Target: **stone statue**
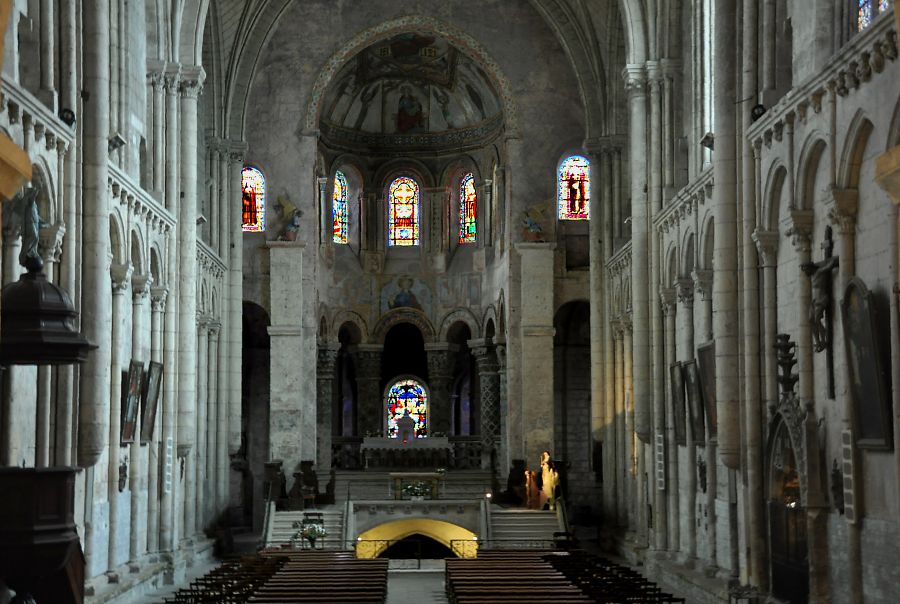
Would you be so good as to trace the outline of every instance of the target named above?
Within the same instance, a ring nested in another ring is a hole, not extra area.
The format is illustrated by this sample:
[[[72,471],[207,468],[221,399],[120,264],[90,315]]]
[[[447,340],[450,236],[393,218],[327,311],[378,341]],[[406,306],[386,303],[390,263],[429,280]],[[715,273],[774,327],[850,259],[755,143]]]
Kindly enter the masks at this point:
[[[40,272],[43,266],[43,261],[39,252],[39,229],[50,226],[40,218],[37,206],[37,198],[41,190],[39,184],[25,189],[9,202],[11,218],[10,227],[14,233],[20,232],[22,236],[22,245],[19,257],[19,263],[31,273]]]
[[[831,273],[840,265],[837,257],[832,256],[833,245],[832,238],[832,230],[829,225],[825,231],[825,240],[822,245],[825,255],[824,260],[817,262],[808,262],[801,265],[801,269],[811,279],[812,295],[809,311],[809,319],[811,324],[815,351],[820,352],[830,347],[830,313],[832,293],[832,280]]]
[[[522,237],[524,241],[533,242],[544,242],[544,237],[542,227],[536,220],[524,213]]]
[[[559,475],[557,471],[556,466],[548,451],[543,451],[541,457],[541,484],[542,498],[548,506],[549,510],[555,510],[558,496],[557,488],[559,484]]]
[[[300,221],[302,214],[301,210],[297,209],[294,209],[288,222],[284,227],[281,234],[279,235],[278,239],[282,241],[295,241],[299,235]]]

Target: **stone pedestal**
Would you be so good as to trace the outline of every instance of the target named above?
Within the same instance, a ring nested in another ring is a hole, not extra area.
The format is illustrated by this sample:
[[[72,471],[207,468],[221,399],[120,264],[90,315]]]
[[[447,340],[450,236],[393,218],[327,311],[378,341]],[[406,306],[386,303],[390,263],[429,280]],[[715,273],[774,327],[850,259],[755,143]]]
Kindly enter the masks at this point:
[[[554,420],[553,415],[554,396],[553,389],[554,368],[553,357],[553,288],[547,285],[553,283],[555,243],[536,243],[527,242],[515,244],[516,249],[521,257],[521,332],[522,428],[524,455],[529,466],[537,467],[542,451],[546,450],[552,453]]]
[[[296,468],[301,459],[313,458],[316,445],[316,383],[309,378],[315,373],[315,360],[309,364],[304,353],[304,338],[313,337],[303,326],[303,259],[305,244],[301,242],[267,242],[270,256],[270,380],[269,459],[283,459],[286,469]]]

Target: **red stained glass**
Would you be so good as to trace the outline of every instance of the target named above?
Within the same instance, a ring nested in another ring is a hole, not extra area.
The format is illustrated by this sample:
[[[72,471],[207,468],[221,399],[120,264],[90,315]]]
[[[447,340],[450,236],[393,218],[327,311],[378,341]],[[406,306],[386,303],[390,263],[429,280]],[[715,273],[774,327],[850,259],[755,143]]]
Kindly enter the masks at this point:
[[[265,178],[259,169],[247,165],[242,171],[242,231],[247,232],[260,232],[265,230]]]
[[[476,242],[476,221],[477,199],[473,173],[469,173],[463,177],[460,185],[459,196],[460,201],[459,204],[460,222],[459,229],[459,243],[462,244]]]
[[[581,156],[570,156],[560,164],[558,175],[558,219],[563,220],[588,220],[590,215],[590,176],[589,161]]]

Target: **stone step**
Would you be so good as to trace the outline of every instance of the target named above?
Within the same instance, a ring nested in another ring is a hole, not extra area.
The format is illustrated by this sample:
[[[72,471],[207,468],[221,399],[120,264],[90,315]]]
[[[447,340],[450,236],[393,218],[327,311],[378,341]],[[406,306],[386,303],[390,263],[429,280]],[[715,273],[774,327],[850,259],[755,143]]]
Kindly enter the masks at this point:
[[[549,511],[491,509],[491,547],[498,548],[535,547],[533,541],[551,541],[555,532],[559,531],[559,523],[555,512]]]
[[[277,511],[271,520],[272,525],[271,536],[265,546],[274,546],[289,543],[299,529],[293,526],[294,522],[302,522],[307,513],[321,513],[326,532],[326,548],[338,547],[338,543],[327,543],[339,541],[343,535],[343,511],[336,509],[315,509],[317,510],[293,511]]]

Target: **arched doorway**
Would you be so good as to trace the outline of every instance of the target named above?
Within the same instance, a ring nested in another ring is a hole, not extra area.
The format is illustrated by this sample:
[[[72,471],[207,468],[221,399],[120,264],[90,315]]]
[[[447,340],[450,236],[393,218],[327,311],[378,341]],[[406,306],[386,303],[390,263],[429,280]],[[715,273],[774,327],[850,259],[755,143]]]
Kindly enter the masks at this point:
[[[460,557],[476,557],[478,538],[476,534],[462,526],[441,520],[425,518],[411,518],[381,524],[364,531],[357,537],[356,552],[357,558],[375,558],[384,555],[392,545],[414,535],[428,538],[449,549],[453,555]]]
[[[771,586],[773,595],[787,600],[794,604],[804,604],[808,601],[809,589],[809,566],[807,536],[807,514],[801,495],[801,479],[794,448],[788,428],[784,421],[778,421],[770,443],[768,471],[769,475],[767,504],[770,557]]]

